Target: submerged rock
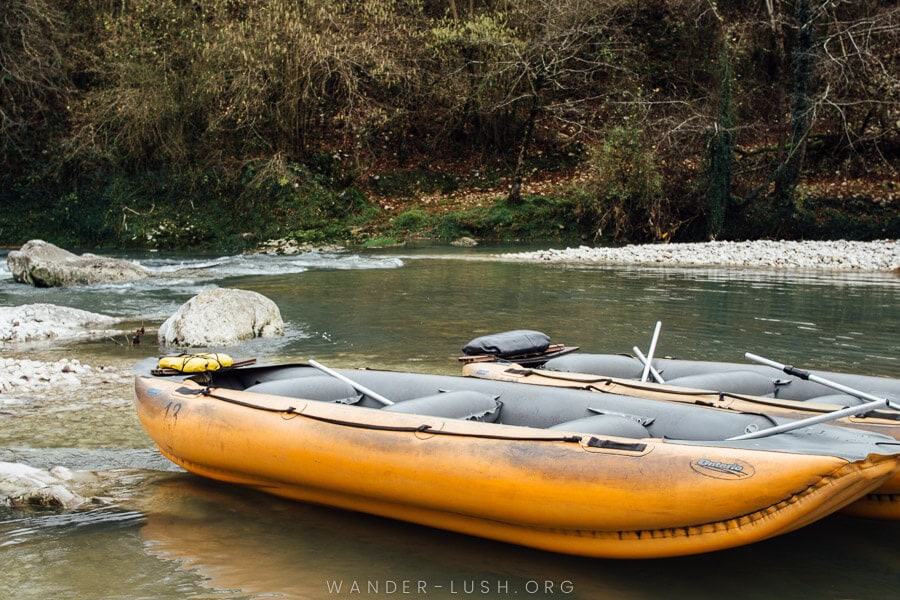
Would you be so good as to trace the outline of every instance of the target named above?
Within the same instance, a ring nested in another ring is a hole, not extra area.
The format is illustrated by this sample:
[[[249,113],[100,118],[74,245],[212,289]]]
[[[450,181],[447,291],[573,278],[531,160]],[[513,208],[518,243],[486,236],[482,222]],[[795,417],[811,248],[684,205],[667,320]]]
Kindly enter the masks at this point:
[[[284,335],[284,324],[279,310],[273,301],[256,292],[236,289],[214,289],[202,292],[192,298],[162,324],[158,331],[158,342],[164,345],[183,347],[204,347],[230,345],[256,337],[270,337]]]
[[[72,486],[82,483],[92,476],[81,474],[77,475],[65,467],[55,467],[49,470],[45,470],[18,463],[0,462],[0,505],[15,507],[37,506],[42,507],[72,509],[88,501],[88,499],[73,490]]]
[[[473,238],[464,236],[457,239],[451,242],[451,246],[462,247],[475,247],[479,245],[477,240]]]
[[[77,285],[90,285],[99,283],[131,281],[142,279],[150,276],[150,272],[137,265],[122,259],[103,257],[88,253],[79,256],[42,240],[30,240],[21,249],[8,253],[7,263],[14,281],[40,287],[59,287]]]

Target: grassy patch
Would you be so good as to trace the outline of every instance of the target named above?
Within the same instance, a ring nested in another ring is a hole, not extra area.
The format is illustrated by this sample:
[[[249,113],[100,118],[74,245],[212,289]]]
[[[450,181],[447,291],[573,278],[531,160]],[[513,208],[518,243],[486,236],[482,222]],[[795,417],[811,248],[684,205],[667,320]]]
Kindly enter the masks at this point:
[[[578,239],[580,235],[575,226],[574,203],[567,199],[548,196],[528,196],[521,204],[514,206],[509,205],[505,198],[496,200],[492,204],[459,211],[453,211],[443,214],[438,218],[433,231],[434,238],[447,241],[466,236],[495,241],[570,240]]]

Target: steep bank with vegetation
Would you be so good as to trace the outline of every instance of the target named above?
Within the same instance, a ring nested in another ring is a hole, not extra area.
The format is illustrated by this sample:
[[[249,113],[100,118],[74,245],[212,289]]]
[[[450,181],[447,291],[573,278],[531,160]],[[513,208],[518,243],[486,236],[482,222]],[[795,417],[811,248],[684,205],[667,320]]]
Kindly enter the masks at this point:
[[[0,244],[13,245],[38,237],[67,246],[211,247],[238,249],[283,236],[306,242],[380,243],[411,236],[644,242],[756,238],[900,238],[900,56],[900,6],[877,1],[783,0],[772,2],[685,0],[308,0],[9,0],[0,6]]]

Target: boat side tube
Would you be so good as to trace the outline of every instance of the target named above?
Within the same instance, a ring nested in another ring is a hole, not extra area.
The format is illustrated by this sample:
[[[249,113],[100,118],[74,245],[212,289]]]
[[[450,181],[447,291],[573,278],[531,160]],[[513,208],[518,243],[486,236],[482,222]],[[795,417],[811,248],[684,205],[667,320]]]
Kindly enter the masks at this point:
[[[455,392],[446,392],[395,403],[382,409],[382,411],[426,415],[445,418],[460,419],[492,423],[497,421],[499,416],[502,405],[495,397],[484,393],[471,391],[457,391]]]
[[[771,395],[778,398],[804,401],[833,394],[834,389],[815,381],[792,375],[783,374],[773,378],[771,366],[733,362],[703,361],[666,358],[657,358],[652,361],[653,366],[664,378],[666,383],[699,389],[708,389],[723,392],[762,396]],[[625,379],[640,379],[644,366],[638,358],[616,354],[577,353],[548,360],[542,368],[546,370],[588,374]],[[900,379],[874,376],[823,371],[819,373],[834,382],[880,397],[900,398]],[[696,377],[708,377],[719,382],[703,384],[689,383]],[[753,380],[748,377],[749,373],[755,374]]]
[[[778,379],[748,370],[725,371],[683,376],[666,380],[666,384],[688,388],[706,390],[726,390],[732,393],[766,397],[776,397],[781,383]]]
[[[735,413],[731,411],[579,390],[526,385],[454,376],[366,370],[340,370],[343,375],[360,385],[392,399],[394,403],[386,408],[365,396],[355,405],[384,411],[437,416],[455,419],[467,419],[543,429],[552,427],[576,433],[649,437],[669,440],[700,441],[720,440],[725,445],[747,443],[752,441],[724,440],[767,429],[787,421],[755,413]],[[347,404],[358,398],[358,391],[338,379],[332,379],[310,366],[285,366],[284,373],[295,376],[284,380],[264,367],[266,382],[249,387],[246,391],[263,391],[272,395]],[[830,430],[836,436],[843,428],[826,425],[816,425],[778,438],[793,438],[792,447],[807,448]],[[216,387],[218,380],[231,374],[213,372],[211,386]],[[246,368],[248,380],[258,379],[250,373],[256,367]],[[628,421],[645,428],[649,436]],[[766,438],[761,444],[772,444],[772,438]]]
[[[338,379],[324,375],[318,375],[265,381],[246,388],[246,392],[269,394],[302,399],[324,401],[345,404],[358,404],[363,396],[350,385]]]
[[[603,414],[586,417],[565,422],[549,427],[550,430],[559,430],[593,435],[610,436],[638,439],[649,438],[653,437],[649,430],[637,420],[626,416],[608,415]]]

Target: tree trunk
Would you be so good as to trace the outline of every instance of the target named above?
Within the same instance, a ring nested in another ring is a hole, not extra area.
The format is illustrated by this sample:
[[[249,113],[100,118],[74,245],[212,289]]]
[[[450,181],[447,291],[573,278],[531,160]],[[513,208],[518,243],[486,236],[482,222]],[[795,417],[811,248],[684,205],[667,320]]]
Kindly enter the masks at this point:
[[[516,166],[513,176],[513,180],[507,200],[508,204],[513,205],[518,205],[522,203],[521,194],[521,189],[524,177],[525,163],[526,154],[532,138],[535,122],[540,109],[540,102],[537,94],[532,96],[532,104],[524,126],[519,148]]]
[[[789,221],[794,212],[794,194],[800,175],[804,160],[808,133],[811,126],[811,104],[808,93],[813,60],[813,23],[809,0],[798,0],[796,8],[797,38],[793,54],[793,69],[794,81],[791,100],[790,147],[786,158],[775,181],[775,202],[783,220],[783,226],[789,226]]]
[[[734,146],[731,87],[732,74],[727,47],[721,51],[720,59],[719,108],[717,120],[708,147],[708,175],[707,201],[708,209],[707,234],[710,239],[715,239],[723,232],[726,208],[731,199],[731,184]]]

